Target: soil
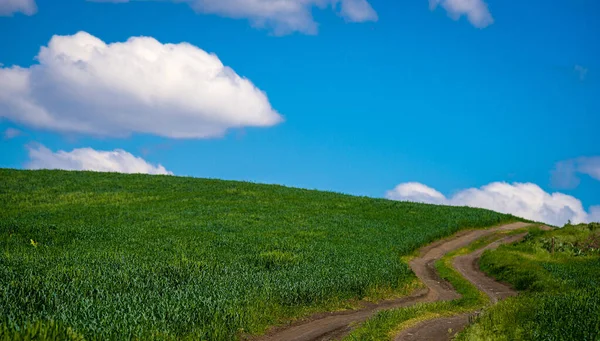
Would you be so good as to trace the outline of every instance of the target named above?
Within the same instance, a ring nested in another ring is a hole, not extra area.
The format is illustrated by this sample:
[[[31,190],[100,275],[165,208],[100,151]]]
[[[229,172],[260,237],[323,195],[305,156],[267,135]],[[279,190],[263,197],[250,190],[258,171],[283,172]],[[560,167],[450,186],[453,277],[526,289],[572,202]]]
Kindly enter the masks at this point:
[[[517,295],[517,292],[508,285],[497,281],[494,279],[489,277],[480,270],[478,262],[484,251],[494,249],[505,243],[513,243],[522,239],[527,235],[524,233],[507,237],[494,242],[468,255],[456,257],[453,261],[453,267],[465,278],[477,287],[481,291],[487,294],[493,304],[508,297]]]
[[[409,340],[413,341],[417,340],[422,341],[435,341],[450,340],[454,338],[456,334],[466,327],[469,323],[469,314],[456,315],[456,316],[440,318],[427,321],[415,327],[402,332],[395,340]]]

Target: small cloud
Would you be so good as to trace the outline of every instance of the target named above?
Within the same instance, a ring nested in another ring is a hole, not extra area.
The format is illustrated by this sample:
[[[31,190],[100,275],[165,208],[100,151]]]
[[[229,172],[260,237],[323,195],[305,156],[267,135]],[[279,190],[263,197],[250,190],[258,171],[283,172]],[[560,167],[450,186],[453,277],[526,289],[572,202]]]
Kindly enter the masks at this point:
[[[0,16],[11,16],[19,12],[29,16],[33,15],[37,12],[37,8],[35,0],[0,0]]]
[[[494,20],[490,12],[486,3],[482,0],[429,0],[429,5],[431,10],[435,10],[438,6],[442,6],[447,12],[452,19],[457,20],[462,16],[466,16],[470,23],[477,28],[484,28],[494,23]]]
[[[63,151],[54,152],[40,144],[28,145],[29,161],[25,167],[28,169],[47,169],[80,170],[106,172],[173,175],[173,173],[167,170],[161,165],[152,165],[140,157],[137,157],[123,150],[119,149],[111,151],[98,151],[91,148],[85,148],[75,149],[69,152]]]
[[[340,15],[344,18],[349,22],[359,22],[378,21],[378,15],[370,4],[365,0],[345,0],[341,2],[341,6]]]
[[[17,129],[13,128],[9,128],[5,130],[4,134],[4,138],[5,140],[9,140],[20,136],[23,135],[23,132]]]
[[[416,182],[402,183],[386,193],[386,198],[393,200],[418,202],[436,204],[444,204],[447,200],[443,194],[436,190],[423,184]]]
[[[386,198],[394,200],[407,201],[458,206],[465,206],[483,208],[513,215],[557,226],[562,226],[570,220],[574,223],[586,222],[600,218],[600,207],[592,207],[589,213],[585,211],[580,200],[574,197],[561,193],[548,193],[535,184],[529,183],[515,183],[495,182],[479,188],[470,188],[459,192],[448,198],[438,191],[423,184],[413,182],[401,184],[386,193]]]
[[[316,23],[312,14],[313,9],[333,9],[348,22],[360,22],[377,21],[378,17],[376,12],[367,0],[254,0],[250,1],[238,0],[170,0],[177,3],[187,3],[195,12],[205,14],[213,14],[235,19],[247,19],[253,27],[270,29],[275,35],[284,35],[296,32],[307,34],[315,34],[318,30],[318,23]],[[130,2],[130,0],[89,0],[87,1],[122,3]]]
[[[575,65],[574,70],[579,76],[580,81],[584,81],[588,73],[589,69],[584,67],[580,65]]]
[[[597,180],[600,180],[600,155],[595,157],[582,157],[577,159],[576,161],[578,165],[578,171],[583,174],[585,174]]]
[[[553,188],[568,189],[572,189],[577,187],[580,183],[579,175],[582,174],[587,175],[597,180],[600,180],[600,156],[596,156],[592,157],[583,157],[557,162],[555,167],[551,172],[552,175],[551,180]]]

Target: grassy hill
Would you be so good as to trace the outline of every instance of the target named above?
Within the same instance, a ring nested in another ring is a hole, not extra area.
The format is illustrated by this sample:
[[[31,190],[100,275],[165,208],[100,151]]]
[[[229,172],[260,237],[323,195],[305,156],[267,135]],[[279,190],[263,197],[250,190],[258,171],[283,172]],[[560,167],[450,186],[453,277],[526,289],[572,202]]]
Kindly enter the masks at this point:
[[[119,339],[128,338],[233,340],[244,334],[256,334],[281,321],[320,310],[341,308],[358,299],[379,298],[406,291],[416,279],[401,258],[425,244],[465,228],[484,227],[515,220],[514,217],[480,209],[425,205],[250,183],[164,176],[128,175],[85,172],[0,170],[0,339],[42,333],[48,339]]]

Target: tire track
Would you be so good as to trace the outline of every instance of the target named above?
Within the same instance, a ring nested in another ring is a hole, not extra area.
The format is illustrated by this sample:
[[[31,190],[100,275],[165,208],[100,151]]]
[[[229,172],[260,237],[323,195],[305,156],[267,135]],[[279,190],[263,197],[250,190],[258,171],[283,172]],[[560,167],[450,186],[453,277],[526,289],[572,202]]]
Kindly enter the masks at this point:
[[[491,303],[494,304],[501,300],[512,296],[516,296],[517,292],[509,286],[494,279],[489,277],[479,269],[478,261],[485,250],[492,250],[498,248],[501,244],[513,243],[523,239],[528,234],[526,233],[516,235],[508,236],[491,243],[486,246],[466,255],[460,256],[453,259],[452,266],[466,279],[489,297]],[[465,328],[476,313],[475,312],[446,317],[437,318],[421,322],[415,326],[401,332],[395,339],[395,341],[438,341],[451,340],[456,334]]]

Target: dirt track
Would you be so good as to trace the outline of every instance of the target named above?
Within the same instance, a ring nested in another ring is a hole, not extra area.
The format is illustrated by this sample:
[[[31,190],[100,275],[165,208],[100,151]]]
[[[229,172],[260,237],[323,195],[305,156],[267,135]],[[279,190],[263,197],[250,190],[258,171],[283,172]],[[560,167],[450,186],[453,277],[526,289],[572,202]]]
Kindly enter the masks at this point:
[[[363,309],[325,314],[321,314],[304,321],[300,321],[286,327],[275,329],[265,336],[257,339],[261,341],[311,341],[338,340],[351,330],[351,324],[362,322],[381,310],[410,306],[422,302],[430,302],[444,300],[451,300],[461,297],[450,284],[439,277],[434,268],[434,263],[447,253],[464,247],[476,240],[487,236],[499,231],[505,231],[518,229],[529,225],[524,223],[515,223],[485,230],[463,231],[453,237],[433,243],[421,249],[420,256],[410,261],[410,267],[415,273],[426,285],[428,289],[422,290],[404,298],[366,305]],[[464,258],[472,256],[457,257],[461,260],[453,265],[458,265],[463,270],[459,270],[468,280],[475,280],[475,284],[487,293],[496,291],[503,294],[507,291],[505,286],[501,288],[488,282],[489,278],[481,279],[482,274],[478,272],[474,260],[478,258],[484,250],[480,250],[473,254],[479,254],[471,258]],[[463,323],[463,328],[468,322],[468,314],[461,318],[452,318],[436,327],[446,327],[441,329],[448,335],[448,329]],[[421,337],[416,328],[427,325],[421,324],[399,335],[397,340],[429,340]],[[487,247],[496,247],[501,244],[496,242]],[[413,338],[410,334],[418,336],[418,338]],[[468,267],[470,271],[462,272]],[[445,339],[435,338],[434,340],[441,340]]]
[[[506,237],[496,241],[476,251],[466,255],[457,257],[453,261],[453,267],[465,278],[474,285],[481,291],[487,294],[491,302],[495,303],[498,301],[517,294],[512,288],[491,278],[486,276],[479,268],[478,261],[484,251],[494,249],[498,247],[502,244],[515,242],[523,238],[526,233]],[[469,323],[470,316],[474,314],[463,314],[450,317],[439,318],[425,321],[415,326],[400,333],[395,339],[395,341],[408,341],[416,340],[423,341],[427,340],[436,341],[451,340],[454,335],[466,327]]]
[[[517,292],[509,286],[503,283],[501,283],[489,277],[479,269],[478,261],[484,251],[496,249],[498,247],[502,244],[513,243],[522,239],[526,236],[526,232],[518,235],[509,236],[494,242],[474,252],[467,255],[456,257],[453,261],[453,267],[465,278],[477,287],[481,291],[487,294],[493,304],[497,303],[498,301],[517,294]]]

